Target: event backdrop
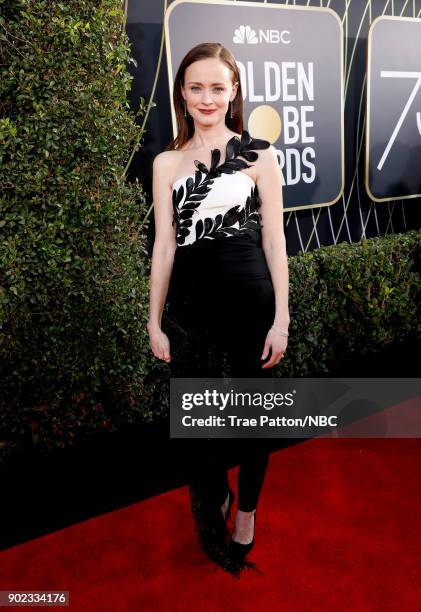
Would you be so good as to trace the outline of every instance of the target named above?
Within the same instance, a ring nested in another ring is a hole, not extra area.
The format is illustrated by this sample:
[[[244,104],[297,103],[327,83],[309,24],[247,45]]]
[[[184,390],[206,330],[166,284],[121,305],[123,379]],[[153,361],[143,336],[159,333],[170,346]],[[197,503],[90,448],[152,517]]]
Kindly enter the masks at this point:
[[[421,0],[322,0],[285,2],[196,0],[125,0],[128,33],[137,67],[130,69],[134,77],[131,98],[132,108],[137,110],[141,96],[151,104],[147,115],[140,120],[144,131],[144,147],[133,157],[129,177],[139,177],[150,196],[150,247],[154,234],[151,177],[153,159],[175,135],[175,118],[172,106],[172,84],[179,62],[188,49],[200,42],[219,41],[232,50],[239,67],[244,96],[245,126],[253,136],[266,138],[275,146],[284,180],[284,221],[288,255],[343,241],[354,242],[362,238],[406,231],[421,226],[421,63]]]

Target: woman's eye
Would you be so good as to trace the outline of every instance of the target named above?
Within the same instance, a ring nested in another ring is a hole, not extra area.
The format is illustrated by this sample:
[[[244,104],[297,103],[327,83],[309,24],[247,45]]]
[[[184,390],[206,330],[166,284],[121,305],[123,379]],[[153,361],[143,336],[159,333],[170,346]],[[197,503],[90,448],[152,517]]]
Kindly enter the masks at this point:
[[[220,92],[224,91],[224,88],[222,87],[218,87],[216,88],[215,89],[215,90]],[[201,88],[197,86],[193,86],[191,89],[193,90],[191,91],[198,90]]]

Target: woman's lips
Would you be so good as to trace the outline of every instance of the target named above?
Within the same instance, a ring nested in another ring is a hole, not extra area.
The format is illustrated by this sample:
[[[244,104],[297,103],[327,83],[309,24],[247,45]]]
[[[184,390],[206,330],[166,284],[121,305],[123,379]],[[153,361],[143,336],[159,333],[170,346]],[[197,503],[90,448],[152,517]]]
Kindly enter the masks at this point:
[[[214,110],[216,109],[211,110],[207,110],[199,109],[201,113],[202,112],[204,114],[211,114],[216,111]]]

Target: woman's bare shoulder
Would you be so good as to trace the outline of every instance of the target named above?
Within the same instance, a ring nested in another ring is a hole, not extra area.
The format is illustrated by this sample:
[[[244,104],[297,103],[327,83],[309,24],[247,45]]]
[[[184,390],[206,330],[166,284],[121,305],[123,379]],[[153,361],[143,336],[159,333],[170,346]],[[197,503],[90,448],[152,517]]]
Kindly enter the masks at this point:
[[[164,151],[156,155],[154,159],[153,164],[154,169],[163,170],[170,169],[174,164],[178,158],[177,155],[177,151],[173,150]]]
[[[173,183],[171,182],[175,172],[179,158],[177,156],[178,152],[175,150],[167,150],[169,151],[164,151],[156,155],[153,162],[153,174],[163,180],[163,177],[166,177],[166,181],[169,187]]]

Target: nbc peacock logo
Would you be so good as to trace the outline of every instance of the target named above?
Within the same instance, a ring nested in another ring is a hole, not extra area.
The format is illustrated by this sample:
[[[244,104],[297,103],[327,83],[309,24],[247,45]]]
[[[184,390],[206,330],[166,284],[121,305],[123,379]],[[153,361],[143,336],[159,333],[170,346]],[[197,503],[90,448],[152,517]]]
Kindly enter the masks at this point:
[[[258,39],[255,30],[248,25],[242,25],[235,30],[233,38],[233,43],[243,44],[247,43],[248,44],[258,44]]]

